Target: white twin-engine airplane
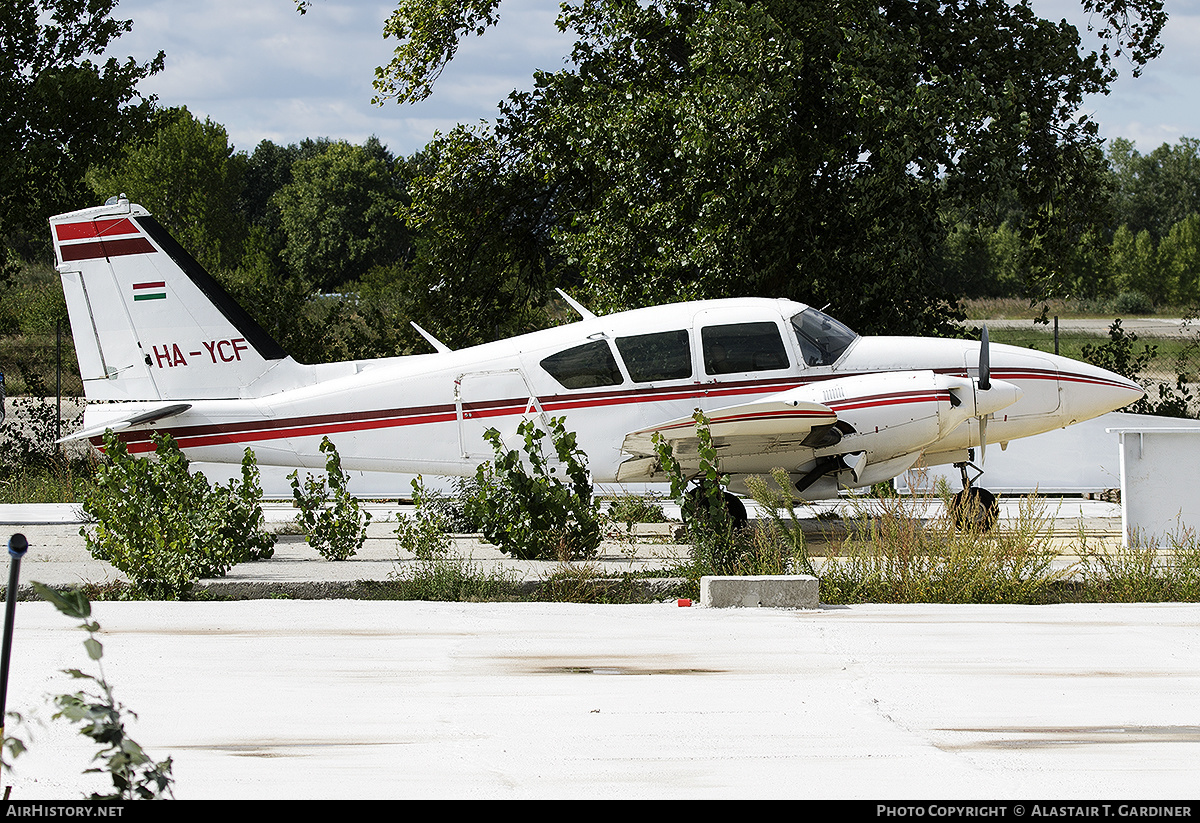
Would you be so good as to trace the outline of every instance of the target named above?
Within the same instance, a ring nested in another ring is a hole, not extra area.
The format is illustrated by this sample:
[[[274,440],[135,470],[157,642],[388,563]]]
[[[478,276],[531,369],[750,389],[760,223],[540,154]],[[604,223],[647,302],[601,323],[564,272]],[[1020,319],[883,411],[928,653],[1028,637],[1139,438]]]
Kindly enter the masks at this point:
[[[292,359],[144,209],[121,197],[104,206],[56,216],[50,222],[88,406],[80,437],[100,446],[105,429],[115,429],[133,454],[153,451],[152,432],[169,432],[191,460],[237,464],[250,446],[261,464],[322,470],[321,438],[334,441],[345,469],[466,476],[493,454],[482,433],[495,426],[513,446],[520,421],[565,415],[588,459],[595,482],[651,482],[665,480],[651,441],[655,431],[666,437],[685,471],[699,471],[694,409],[703,409],[732,490],[745,494],[745,476],[786,468],[798,499],[815,500],[894,478],[918,463],[959,465],[968,501],[995,500],[966,476],[974,448],[1046,432],[1120,408],[1144,396],[1140,386],[1115,374],[1064,357],[982,341],[860,336],[815,308],[783,299],[731,299],[671,304],[598,317],[568,298],[582,321],[456,351],[425,335],[437,353],[305,366]],[[729,502],[735,517],[745,517],[736,497]]]

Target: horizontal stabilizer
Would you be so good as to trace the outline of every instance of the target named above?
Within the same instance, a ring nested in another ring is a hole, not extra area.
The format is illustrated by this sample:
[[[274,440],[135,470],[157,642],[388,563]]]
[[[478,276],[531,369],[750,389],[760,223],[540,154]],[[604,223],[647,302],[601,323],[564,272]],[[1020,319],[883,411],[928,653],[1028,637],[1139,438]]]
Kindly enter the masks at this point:
[[[180,403],[160,407],[136,414],[118,421],[108,422],[101,426],[96,426],[73,434],[60,439],[57,443],[64,443],[86,439],[101,435],[107,430],[120,431],[134,426],[152,423],[181,414],[193,406],[189,403]]]

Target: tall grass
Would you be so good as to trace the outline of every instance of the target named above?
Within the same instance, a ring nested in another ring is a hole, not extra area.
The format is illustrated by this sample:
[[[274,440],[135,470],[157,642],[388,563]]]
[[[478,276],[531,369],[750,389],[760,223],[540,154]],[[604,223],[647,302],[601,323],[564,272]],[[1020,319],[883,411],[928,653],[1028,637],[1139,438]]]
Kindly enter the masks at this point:
[[[94,487],[94,468],[89,464],[79,461],[69,461],[63,460],[44,465],[25,466],[0,474],[0,503],[80,503]]]
[[[1045,602],[1058,596],[1055,589],[1071,572],[1051,568],[1058,553],[1048,545],[1054,519],[1040,500],[1032,495],[1021,501],[1017,518],[991,531],[957,530],[948,514],[947,499],[927,495],[851,497],[849,510],[844,517],[845,537],[832,539],[824,558],[813,557],[807,550],[788,488],[786,472],[773,472],[773,485],[758,477],[746,483],[766,516],[750,536],[750,544],[775,545],[776,568],[818,576],[822,603],[834,604],[873,602],[1023,603]],[[765,568],[761,561],[773,553],[761,548],[750,555],[759,562],[753,573],[782,573]]]
[[[502,569],[485,571],[481,565],[467,558],[443,556],[418,560],[389,576],[388,599],[463,602],[504,601],[522,599],[518,580],[510,573]]]
[[[1155,602],[1200,600],[1200,543],[1194,530],[1181,527],[1174,533],[1166,535],[1159,541],[1136,531],[1125,545],[1112,550],[1090,548],[1084,543],[1081,551],[1078,577],[1080,584],[1079,598],[1095,602]]]
[[[1022,499],[1017,518],[987,532],[976,529],[957,530],[943,505],[932,519],[923,519],[930,500],[922,495],[852,499],[852,515],[846,518],[847,535],[816,568],[821,584],[821,601],[828,603],[879,602],[1000,603],[1042,603],[1056,598],[1056,586],[1070,576],[1070,570],[1054,570],[1051,566],[1059,554],[1048,545],[1053,519],[1034,495]]]

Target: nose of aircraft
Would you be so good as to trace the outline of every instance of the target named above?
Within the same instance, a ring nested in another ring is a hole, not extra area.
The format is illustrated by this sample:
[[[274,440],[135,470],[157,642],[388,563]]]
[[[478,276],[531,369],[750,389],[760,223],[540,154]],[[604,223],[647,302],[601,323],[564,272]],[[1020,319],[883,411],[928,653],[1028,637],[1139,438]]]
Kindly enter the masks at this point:
[[[1133,403],[1145,396],[1145,391],[1136,383],[1115,373],[1095,366],[1059,357],[1059,381],[1063,407],[1071,423],[1093,418],[1106,413],[1120,409]]]

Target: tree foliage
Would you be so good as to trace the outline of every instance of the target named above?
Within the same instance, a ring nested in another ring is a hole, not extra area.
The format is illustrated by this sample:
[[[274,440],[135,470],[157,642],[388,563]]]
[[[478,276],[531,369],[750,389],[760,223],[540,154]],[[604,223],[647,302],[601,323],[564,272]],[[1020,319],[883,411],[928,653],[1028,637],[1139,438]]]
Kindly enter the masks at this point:
[[[1200,139],[1183,137],[1177,145],[1163,144],[1146,155],[1140,154],[1129,140],[1118,138],[1109,141],[1107,153],[1113,179],[1113,219],[1116,224],[1127,226],[1135,235],[1146,230],[1156,242],[1173,226],[1192,214],[1200,213]]]
[[[396,214],[403,204],[403,183],[396,173],[396,162],[376,140],[363,147],[343,142],[330,143],[316,155],[298,160],[291,167],[291,181],[274,195],[286,241],[283,256],[291,269],[324,290],[333,289],[377,266],[390,264],[403,259],[409,253],[405,226]]]
[[[197,260],[212,270],[234,265],[241,257],[248,229],[240,204],[247,160],[244,154],[235,154],[224,127],[208,118],[201,122],[184,107],[162,112],[157,119],[158,127],[146,140],[133,143],[127,147],[118,161],[105,167],[94,167],[88,174],[89,185],[101,201],[119,193],[126,193],[131,201],[145,206]]]
[[[117,39],[132,28],[132,21],[111,18],[118,0],[15,0],[0,9],[0,218],[11,243],[24,255],[44,246],[47,216],[77,206],[86,196],[85,172],[92,164],[107,162],[131,138],[144,132],[153,108],[153,97],[142,96],[137,89],[138,82],[163,69],[164,53],[146,62],[101,57]]]
[[[832,304],[840,316],[863,331],[928,332],[946,328],[956,294],[941,276],[940,247],[957,221],[975,222],[1004,197],[1028,251],[1027,274],[1047,288],[1062,288],[1076,246],[1104,202],[1105,165],[1095,124],[1076,115],[1083,97],[1107,89],[1118,53],[1137,67],[1155,55],[1164,14],[1155,0],[1085,1],[1107,43],[1097,54],[1082,51],[1075,27],[1038,18],[1028,3],[913,0],[850,3],[716,0],[584,0],[563,5],[558,25],[577,37],[568,71],[535,74],[535,89],[510,95],[492,129],[475,133],[461,127],[431,146],[433,154],[456,155],[455,164],[437,163],[413,183],[413,221],[423,233],[483,215],[486,226],[509,226],[538,242],[535,255],[504,245],[489,256],[446,255],[435,259],[446,296],[499,291],[529,259],[553,268],[534,288],[572,277],[583,282],[598,307],[623,307],[680,298],[754,294]],[[424,98],[463,35],[480,32],[498,20],[497,0],[401,0],[385,31],[402,39],[392,63],[378,71],[377,90],[402,102]]]

